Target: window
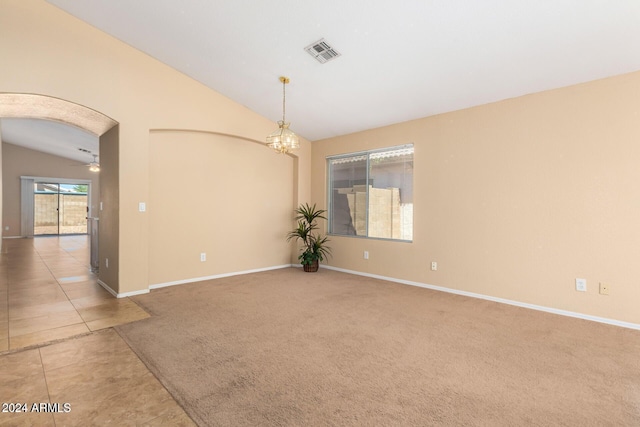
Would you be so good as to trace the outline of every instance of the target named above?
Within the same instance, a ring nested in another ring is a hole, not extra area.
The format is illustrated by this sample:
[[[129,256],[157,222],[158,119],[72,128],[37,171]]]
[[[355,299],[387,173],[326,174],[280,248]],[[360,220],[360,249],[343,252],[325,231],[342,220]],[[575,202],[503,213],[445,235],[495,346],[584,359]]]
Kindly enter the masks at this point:
[[[413,144],[403,146],[337,156],[328,157],[329,195],[328,212],[329,233],[335,235],[356,236],[411,241],[413,237]]]

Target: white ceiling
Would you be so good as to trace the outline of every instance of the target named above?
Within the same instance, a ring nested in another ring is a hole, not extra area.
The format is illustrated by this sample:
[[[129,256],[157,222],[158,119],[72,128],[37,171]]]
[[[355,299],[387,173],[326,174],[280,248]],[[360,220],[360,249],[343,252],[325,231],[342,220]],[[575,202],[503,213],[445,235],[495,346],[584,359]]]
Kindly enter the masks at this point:
[[[281,118],[281,86],[277,77],[287,75],[292,79],[287,88],[287,121],[292,122],[291,129],[310,140],[316,140],[620,74],[640,70],[640,0],[418,0],[325,0],[321,1],[279,0],[47,0],[53,4],[199,81],[275,122]],[[342,56],[321,65],[304,51],[305,46],[324,37]]]
[[[1,123],[2,141],[8,143],[51,154],[87,163],[93,160],[92,154],[99,155],[99,137],[81,129],[55,121],[37,119],[15,118],[2,118]],[[79,150],[88,150],[91,154]]]

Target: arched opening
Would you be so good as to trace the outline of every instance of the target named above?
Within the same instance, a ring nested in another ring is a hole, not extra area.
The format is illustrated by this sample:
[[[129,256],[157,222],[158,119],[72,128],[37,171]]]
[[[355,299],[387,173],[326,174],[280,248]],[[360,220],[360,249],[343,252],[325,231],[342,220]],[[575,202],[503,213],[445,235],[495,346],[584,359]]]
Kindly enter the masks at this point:
[[[99,260],[112,259],[111,264],[107,270],[99,273],[99,282],[112,293],[117,293],[118,285],[118,196],[119,187],[118,180],[118,123],[111,118],[86,106],[50,96],[36,94],[0,93],[0,127],[3,119],[32,119],[43,120],[65,124],[70,128],[80,129],[98,138],[98,156],[101,168],[96,204],[97,208],[92,214],[96,222],[104,220],[105,224],[94,227],[101,238],[92,240],[92,255],[95,254],[96,268],[100,267]],[[0,216],[3,210],[0,203]],[[99,259],[97,253],[103,254]]]
[[[0,118],[35,118],[52,120],[68,124],[85,130],[99,137],[115,126],[117,122],[109,117],[88,107],[58,98],[36,94],[6,93],[0,93]]]

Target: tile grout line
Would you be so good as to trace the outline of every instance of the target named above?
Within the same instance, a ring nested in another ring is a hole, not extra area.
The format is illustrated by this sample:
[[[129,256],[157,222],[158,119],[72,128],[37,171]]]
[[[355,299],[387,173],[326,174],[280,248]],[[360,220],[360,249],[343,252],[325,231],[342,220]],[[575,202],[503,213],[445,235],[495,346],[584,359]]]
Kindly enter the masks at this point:
[[[12,284],[9,280],[9,273],[7,269],[6,276],[7,290],[6,294],[7,294],[6,300],[7,332],[7,351],[11,351],[11,322],[9,298],[9,290]],[[7,257],[9,252],[7,247],[3,246],[6,251]]]
[[[10,331],[9,300],[9,285],[10,287],[8,270],[4,272],[5,277],[6,289],[6,297],[5,301],[6,309],[6,329],[7,327],[6,334],[7,346],[6,351],[10,350]],[[5,245],[2,250],[7,250]]]
[[[49,266],[44,260],[41,255],[36,246],[34,238],[30,238],[32,243],[31,246],[35,254],[39,257],[40,261],[46,268],[51,276],[55,281],[61,289],[64,292],[57,279],[51,270]],[[8,344],[10,350],[11,348],[11,340],[10,327],[9,322],[10,322],[8,294],[7,295],[7,312],[8,320],[7,318],[8,328]],[[41,363],[43,367],[43,376],[44,374],[44,367],[42,363],[42,359],[39,348],[38,346],[38,350],[40,355]],[[48,386],[47,384],[47,393],[49,393]],[[65,292],[65,297],[69,298],[68,297]],[[45,384],[46,382],[46,375],[45,377]]]
[[[87,329],[87,330],[91,331],[89,326],[80,312],[76,306],[70,298],[66,291],[47,263],[42,257],[34,244],[34,249],[47,269],[50,273],[63,293],[78,315]],[[70,254],[65,248],[60,245],[60,240],[58,235],[58,243],[55,247],[59,250],[62,250],[66,255],[70,257],[80,265],[85,266],[81,262]]]
[[[60,301],[66,301],[77,314],[80,321],[72,324],[62,323],[51,330],[51,324],[45,329],[34,329],[33,334],[40,334],[74,326],[78,326],[74,331],[81,329],[89,334],[101,329],[112,329],[118,325],[150,317],[149,313],[136,301],[130,298],[125,298],[121,301],[110,296],[109,301],[104,301],[98,297],[94,303],[86,305],[70,298],[74,295],[74,287],[66,288],[60,280],[67,278],[75,279],[71,270],[67,271],[66,267],[73,269],[80,267],[85,271],[89,271],[85,263],[80,261],[82,251],[88,249],[75,241],[68,245],[72,250],[77,250],[78,258],[74,257],[67,251],[62,249],[64,245],[60,244],[60,239],[43,239],[39,240],[23,241],[22,245],[15,247],[21,251],[11,251],[20,256],[15,260],[18,264],[22,261],[21,254],[29,258],[31,267],[41,271],[43,277],[48,281],[53,279],[51,284],[61,290],[66,299]],[[7,322],[7,351],[18,351],[32,346],[43,345],[51,343],[44,336],[28,338],[31,333],[22,334],[16,337],[10,342],[10,330]],[[107,309],[115,304],[114,310],[110,310],[93,319],[94,314],[104,305]],[[60,338],[53,341],[64,340],[76,335],[66,336],[67,332],[60,332]],[[7,313],[10,309],[12,305],[8,299],[7,293]],[[89,274],[93,282],[96,276],[93,272]],[[126,307],[124,311],[117,309],[122,306]],[[22,283],[18,280],[11,283],[16,284]],[[87,294],[86,298],[92,298],[91,294]],[[102,288],[98,287],[101,291],[105,293]],[[21,346],[14,349],[12,346]],[[129,304],[116,304],[125,302]],[[56,275],[61,276],[59,280]]]
[[[62,286],[49,265],[45,260],[37,247],[35,239],[32,239],[32,243],[30,246],[34,254],[37,255],[40,261],[45,267],[59,288],[63,293],[80,318],[87,329],[90,330],[86,322],[75,306]],[[7,342],[8,350],[11,350],[10,317],[9,313],[10,303],[9,305],[8,288],[7,291]],[[8,287],[11,285],[8,281],[8,272],[7,274],[7,281]],[[59,244],[55,245],[57,249],[61,249]],[[64,253],[70,256],[70,254],[62,249]],[[82,265],[78,260],[72,257],[77,262]]]
[[[167,393],[171,398],[183,411],[187,417],[191,420],[197,425],[195,421],[187,411],[185,407],[180,403],[167,387],[161,379],[151,370],[147,364],[141,357],[139,353],[131,346],[129,342],[125,337],[116,327],[111,327],[110,329],[115,332],[129,349],[134,356],[138,359],[149,373],[155,378],[158,383]],[[148,421],[152,421],[160,417],[159,416]]]
[[[47,389],[48,403],[50,404],[52,403],[51,398],[49,386],[44,366],[44,364],[41,351],[41,346],[38,346],[38,352],[40,359],[41,366],[46,388]],[[54,425],[55,427],[56,425],[55,416],[51,415]]]

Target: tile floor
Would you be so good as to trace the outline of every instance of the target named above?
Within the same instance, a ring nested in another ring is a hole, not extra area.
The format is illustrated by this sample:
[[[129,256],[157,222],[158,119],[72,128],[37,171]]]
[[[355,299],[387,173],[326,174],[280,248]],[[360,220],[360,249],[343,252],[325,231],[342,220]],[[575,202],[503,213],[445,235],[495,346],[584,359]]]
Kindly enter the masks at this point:
[[[9,407],[0,408],[0,425],[36,425],[40,426],[83,425],[194,425],[190,419],[152,374],[111,327],[120,324],[143,319],[150,316],[128,298],[116,299],[97,283],[97,277],[89,271],[88,236],[65,236],[28,239],[5,239],[0,257],[0,404],[27,403],[28,413],[5,412]],[[60,412],[36,412],[32,410],[34,404],[59,404]],[[63,412],[67,403],[69,412]]]
[[[147,313],[128,298],[116,299],[97,283],[97,276],[89,270],[88,236],[65,236],[61,237],[39,237],[31,239],[5,239],[0,257],[0,306],[7,309],[0,309],[0,351],[16,349],[90,332],[149,317]]]

